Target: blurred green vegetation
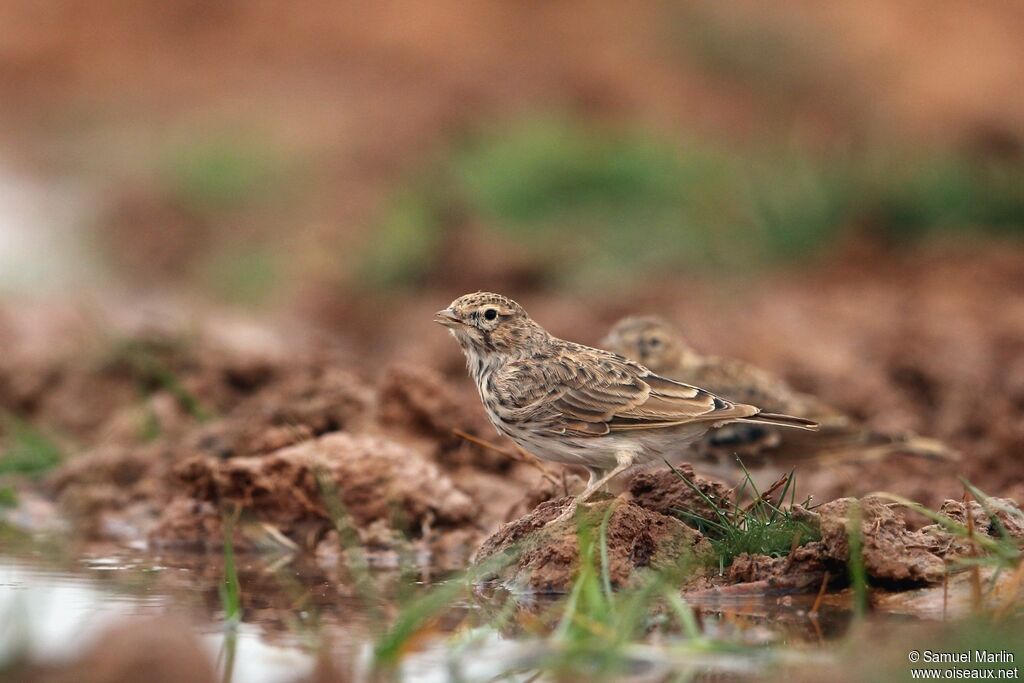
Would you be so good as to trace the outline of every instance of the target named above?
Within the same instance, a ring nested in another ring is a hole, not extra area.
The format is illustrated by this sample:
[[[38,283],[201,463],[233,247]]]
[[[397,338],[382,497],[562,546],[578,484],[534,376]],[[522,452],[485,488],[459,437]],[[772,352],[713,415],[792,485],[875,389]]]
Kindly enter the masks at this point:
[[[972,231],[1024,235],[1024,165],[995,162],[970,162],[950,154],[916,163],[904,161],[888,169],[869,166],[861,170],[859,180],[865,208],[872,211],[885,234],[899,240],[911,240],[939,232]]]
[[[282,282],[282,264],[280,258],[266,245],[257,244],[253,245],[242,245],[230,250],[224,249],[213,251],[197,264],[198,279],[205,291],[213,292],[220,300],[236,305],[257,307],[272,299],[275,291]]]
[[[907,153],[815,155],[797,148],[765,149],[748,154],[708,143],[678,142],[648,133],[583,125],[564,118],[534,118],[504,128],[485,131],[454,147],[435,165],[397,190],[362,261],[363,273],[374,285],[408,285],[422,280],[441,258],[438,248],[455,217],[468,217],[501,239],[518,244],[543,263],[559,263],[552,275],[564,281],[604,279],[676,269],[747,270],[809,257],[841,237],[861,230],[898,243],[942,232],[1024,234],[1024,168],[1011,163],[973,160],[952,154],[930,155]]]
[[[419,182],[414,187],[404,188],[392,199],[382,223],[374,234],[373,239],[360,256],[359,271],[361,279],[373,285],[384,286],[399,283],[408,283],[420,277],[431,265],[428,261],[436,256],[445,227],[440,215],[445,199],[435,193],[427,182]]]
[[[0,508],[10,508],[17,507],[18,503],[18,498],[17,493],[12,486],[0,486]]]
[[[200,214],[236,209],[263,197],[271,187],[277,195],[284,179],[288,176],[285,160],[265,144],[262,138],[254,135],[226,134],[213,136],[198,136],[182,144],[175,145],[162,164],[161,176],[171,195],[184,206]]]
[[[536,603],[538,596],[511,590],[502,597],[490,594],[486,608],[466,611],[460,626],[447,640],[446,652],[451,659],[453,680],[462,680],[457,662],[473,652],[474,645],[491,634],[513,635],[522,643],[531,643],[533,654],[522,662],[514,658],[505,663],[508,669],[492,680],[512,679],[516,674],[559,681],[582,680],[619,680],[635,668],[649,666],[651,658],[666,655],[679,647],[687,656],[697,652],[743,652],[727,642],[715,642],[703,634],[697,615],[678,594],[678,586],[704,569],[694,556],[680,557],[677,566],[642,570],[626,585],[613,588],[608,545],[608,525],[616,506],[612,502],[598,510],[578,510],[576,517],[579,566],[565,596]],[[494,556],[445,581],[417,590],[410,600],[399,603],[400,610],[378,637],[374,649],[375,672],[383,681],[402,664],[402,660],[435,628],[441,615],[454,615],[471,594],[479,604],[481,579],[492,576],[525,550],[520,544]],[[525,617],[521,608],[533,603],[536,612]],[[643,641],[653,639],[658,644],[649,650]]]
[[[264,225],[269,213],[286,215],[294,204],[302,175],[299,160],[282,152],[269,142],[267,136],[245,131],[198,136],[177,146],[161,161],[160,172],[164,192],[177,204],[195,215],[216,223],[232,218],[245,222],[228,229],[242,238],[209,247],[192,265],[193,275],[201,287],[226,302],[237,305],[256,306],[266,303],[281,282],[282,264]]]
[[[62,452],[58,445],[44,434],[25,422],[12,416],[0,416],[5,436],[5,445],[0,454],[0,475],[17,474],[38,477],[55,467],[62,459]]]
[[[616,506],[612,504],[607,507],[598,526],[583,513],[577,513],[577,539],[580,561],[578,570],[567,595],[556,608],[558,615],[557,627],[547,636],[552,651],[541,660],[541,670],[551,671],[554,680],[621,680],[636,664],[632,651],[636,643],[656,632],[662,637],[680,637],[688,645],[707,647],[709,643],[700,631],[695,613],[678,594],[678,585],[701,569],[691,558],[680,558],[679,566],[666,570],[646,572],[635,578],[632,584],[613,589],[607,544],[607,526]]]
[[[131,339],[115,339],[105,354],[104,362],[111,366],[122,364],[131,372],[137,383],[140,397],[145,397],[160,389],[166,391],[173,396],[184,411],[198,421],[206,421],[213,414],[194,393],[188,390],[173,367],[176,359],[189,357],[188,340],[183,338]],[[155,438],[158,434],[159,424],[143,425],[143,433]]]

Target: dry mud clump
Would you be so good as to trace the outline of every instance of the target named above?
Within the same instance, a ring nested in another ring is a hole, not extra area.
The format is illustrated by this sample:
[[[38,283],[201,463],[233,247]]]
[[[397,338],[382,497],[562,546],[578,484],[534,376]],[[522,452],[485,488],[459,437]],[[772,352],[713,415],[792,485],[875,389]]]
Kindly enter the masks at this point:
[[[222,458],[265,454],[326,433],[360,428],[367,422],[373,399],[372,388],[358,376],[340,369],[321,369],[302,365],[293,369],[268,391],[262,392],[243,402],[224,419],[211,422],[191,432],[186,439],[185,448],[187,454],[200,453]]]
[[[227,458],[265,454],[328,432],[358,428],[367,418],[373,398],[372,388],[353,374],[337,369],[320,369],[312,359],[274,364],[260,370],[251,363],[241,361],[219,367],[216,374],[225,373],[231,378],[223,380],[235,387],[235,396],[228,402],[232,407],[222,416],[185,416],[173,430],[162,420],[155,426],[156,436],[148,440],[126,434],[122,418],[130,413],[139,419],[134,421],[136,432],[143,421],[138,404],[128,403],[102,428],[107,437],[100,445],[67,458],[47,479],[47,489],[57,497],[64,509],[90,537],[104,536],[112,517],[122,513],[132,503],[148,504],[151,510],[150,520],[176,496],[181,486],[174,470],[176,464],[197,457]],[[145,407],[154,407],[154,399],[167,398],[164,392],[146,398]],[[84,394],[76,400],[89,403]],[[208,357],[204,352],[197,352],[198,357]],[[186,379],[179,379],[181,391]]]
[[[869,497],[861,500],[846,498],[827,503],[806,514],[815,521],[820,530],[821,540],[806,544],[786,557],[776,558],[742,555],[735,560],[727,574],[727,583],[764,581],[775,587],[806,588],[820,583],[826,570],[832,575],[845,577],[850,555],[849,537],[852,519],[859,515],[863,563],[868,576],[877,582],[890,583],[935,583],[942,580],[945,572],[943,553],[948,539],[922,530],[916,531],[909,529],[904,518],[885,501]]]
[[[227,413],[259,391],[292,374],[296,367],[282,359],[167,332],[148,331],[91,345],[83,340],[75,352],[30,353],[22,342],[4,361],[0,361],[0,409],[26,420],[43,423],[52,430],[85,445],[135,444],[146,438],[146,433],[180,434],[202,419]],[[150,423],[143,429],[143,417]]]
[[[632,477],[629,489],[631,501],[643,508],[666,515],[674,515],[679,511],[684,511],[697,517],[714,520],[719,510],[727,509],[732,506],[733,494],[732,490],[722,482],[697,476],[692,466],[685,463],[675,469],[694,486],[689,486],[674,472],[668,469],[642,471]],[[708,502],[708,499],[716,504],[718,510]]]
[[[1016,540],[1020,544],[1024,544],[1024,516],[1015,500],[1003,498],[986,498],[984,505],[974,500],[967,502],[950,500],[944,501],[938,512],[953,522],[972,530],[976,533],[999,539],[1005,537]],[[951,536],[941,524],[933,524],[922,530],[940,536],[949,537],[946,555],[960,557],[972,555],[976,550],[970,539],[959,536]]]
[[[283,534],[312,546],[334,525],[329,497],[334,496],[357,529],[368,529],[380,519],[416,538],[422,536],[435,526],[442,528],[467,524],[473,518],[474,506],[470,497],[455,487],[439,468],[416,452],[380,436],[333,433],[264,455],[220,459],[208,456],[189,458],[175,469],[189,500],[188,507],[172,506],[161,519],[150,536],[155,542],[192,545],[220,544],[220,537],[208,538],[203,523],[192,527],[182,523],[181,514],[201,521],[218,506],[233,505],[250,512],[256,519],[275,525]]]
[[[147,394],[133,389],[117,400],[106,423],[78,434],[82,442],[101,444],[70,456],[45,482],[85,538],[130,540],[148,536],[156,544],[219,548],[223,540],[223,515],[240,509],[242,522],[262,523],[300,546],[312,546],[333,526],[317,476],[321,472],[364,543],[375,548],[424,539],[438,552],[471,552],[488,527],[493,529],[540,475],[507,456],[454,437],[453,429],[478,434],[486,424],[431,371],[398,367],[386,368],[378,384],[319,354],[300,352],[271,360],[233,359],[197,344],[186,347],[145,343],[147,363],[181,371]],[[117,363],[93,367],[84,374],[134,386],[136,365],[124,360],[125,351],[116,352]],[[155,433],[145,438],[136,433],[145,416],[156,420]],[[84,390],[64,387],[79,403],[88,404]],[[204,410],[184,411],[181,401],[195,399]],[[235,534],[240,549],[250,547],[245,534]]]
[[[87,539],[112,538],[134,539],[143,534],[142,530],[161,509],[169,495],[165,481],[169,468],[168,459],[158,446],[132,447],[111,445],[97,447],[73,457],[47,478],[45,485],[50,494],[54,495],[65,516],[69,518],[78,534]]]
[[[946,570],[942,554],[943,540],[923,531],[911,531],[903,517],[882,499],[870,497],[861,500],[846,498],[826,503],[816,510],[820,520],[823,547],[830,559],[842,561],[850,557],[849,540],[851,521],[859,516],[863,562],[868,575],[875,580],[893,582],[920,582],[931,583],[941,581]]]
[[[1004,533],[1013,539],[1024,540],[1024,515],[1015,500],[1003,498],[986,498],[984,505],[974,500],[967,502],[948,500],[940,507],[939,513],[964,526],[968,526],[968,511],[971,518],[971,523],[976,531],[992,537],[1000,537]],[[941,527],[933,526],[928,529],[938,529]]]
[[[701,534],[673,517],[650,511],[625,501],[614,499],[581,506],[577,514],[584,514],[591,529],[597,529],[613,505],[607,524],[607,546],[609,575],[614,586],[626,585],[644,570],[675,572],[683,576],[696,572],[710,564],[711,547]],[[570,585],[580,565],[577,519],[566,519],[548,526],[570,503],[571,497],[543,503],[523,517],[502,527],[482,544],[475,560],[476,564],[497,560],[496,555],[505,553],[510,563],[498,571],[497,575],[505,584],[525,586],[540,592],[565,592]]]
[[[784,558],[779,558],[762,555],[750,555],[745,553],[736,557],[726,571],[722,583],[727,585],[736,584],[759,584],[759,592],[770,593],[778,591],[785,592],[799,592],[817,589],[824,579],[826,571],[833,576],[844,576],[844,563],[835,562],[829,555],[824,545],[820,542],[812,542],[797,548]]]
[[[381,426],[391,432],[398,432],[416,439],[432,450],[434,459],[443,466],[450,468],[469,466],[473,468],[497,472],[506,472],[516,463],[513,458],[496,450],[478,446],[455,434],[456,429],[479,439],[490,440],[494,439],[494,430],[486,420],[475,392],[453,392],[451,383],[436,371],[429,368],[398,363],[384,370],[377,394],[377,417]]]
[[[852,518],[859,516],[864,567],[870,579],[878,585],[897,587],[913,584],[918,585],[936,584],[943,581],[950,561],[970,555],[973,550],[970,541],[949,531],[938,523],[918,530],[910,529],[898,508],[882,498],[867,497],[860,500],[845,498],[827,503],[806,514],[815,521],[821,532],[821,540],[801,546],[787,557],[775,558],[759,555],[742,555],[736,558],[726,574],[725,583],[763,582],[767,588],[804,589],[817,587],[824,579],[825,571],[833,578],[846,577],[850,553],[849,538]],[[1004,531],[1012,538],[1024,541],[1024,518],[1012,500],[988,499],[986,505],[1000,523],[998,527],[983,507],[974,501],[968,504],[947,499],[938,512],[954,522],[965,524],[967,508],[972,513],[976,532],[998,539]]]

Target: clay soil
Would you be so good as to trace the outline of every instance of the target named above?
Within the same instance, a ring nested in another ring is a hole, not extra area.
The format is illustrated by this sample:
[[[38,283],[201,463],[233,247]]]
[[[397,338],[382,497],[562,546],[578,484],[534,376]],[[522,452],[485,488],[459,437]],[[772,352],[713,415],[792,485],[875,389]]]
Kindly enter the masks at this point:
[[[23,494],[53,500],[83,540],[147,541],[154,548],[220,549],[225,515],[237,516],[236,545],[241,552],[269,543],[307,549],[336,562],[339,538],[360,544],[387,563],[398,549],[413,548],[440,566],[463,566],[489,535],[489,555],[545,508],[542,503],[579,488],[579,478],[554,466],[539,466],[497,437],[487,423],[453,341],[429,323],[430,313],[448,301],[440,285],[392,307],[390,316],[363,338],[343,329],[325,337],[322,326],[258,322],[262,344],[212,325],[188,333],[155,327],[127,329],[114,340],[53,309],[47,326],[64,331],[51,349],[37,343],[39,323],[11,308],[1,320],[8,350],[0,367],[0,409],[54,437],[66,455],[62,464],[36,484],[22,483]],[[881,430],[912,430],[944,441],[961,453],[960,461],[938,462],[915,457],[808,462],[797,470],[799,495],[817,504],[882,490],[901,494],[935,508],[962,497],[961,475],[992,496],[1024,499],[1024,364],[1024,259],[1017,250],[944,245],[916,257],[850,252],[839,262],[768,275],[760,286],[682,280],[599,299],[526,292],[520,299],[557,333],[592,342],[629,305],[678,319],[698,346],[756,361]],[[707,515],[706,502],[691,495],[670,472],[649,471],[635,475],[620,526],[661,529],[676,508]],[[930,583],[941,574],[941,554],[922,559],[908,552],[899,568],[879,567],[875,578],[901,583]],[[825,554],[805,550],[797,560],[821,571],[844,555],[823,528]],[[774,565],[757,559],[738,563],[729,576],[736,581],[762,581]],[[904,537],[924,522],[911,519],[911,526],[877,538],[883,547],[922,545]],[[636,533],[613,535],[623,543],[623,582],[634,568]],[[699,479],[710,498],[729,500],[728,487]],[[568,549],[567,570],[545,588],[565,587],[576,553]],[[561,540],[542,552],[561,554]],[[416,335],[401,334],[403,325],[413,325]],[[355,306],[351,318],[368,315]]]

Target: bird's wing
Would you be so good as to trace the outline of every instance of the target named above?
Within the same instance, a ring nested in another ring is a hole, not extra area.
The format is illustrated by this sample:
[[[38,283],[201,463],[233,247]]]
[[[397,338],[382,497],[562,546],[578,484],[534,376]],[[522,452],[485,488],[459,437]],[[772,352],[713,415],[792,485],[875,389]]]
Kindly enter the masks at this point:
[[[718,422],[741,418],[756,414],[757,408],[728,401],[699,388],[665,378],[617,355],[576,345],[540,363],[534,360],[508,364],[502,383],[509,389],[515,386],[522,396],[532,398],[517,411],[522,417],[543,424],[549,431],[585,436],[598,436],[617,431],[665,428],[693,422]]]

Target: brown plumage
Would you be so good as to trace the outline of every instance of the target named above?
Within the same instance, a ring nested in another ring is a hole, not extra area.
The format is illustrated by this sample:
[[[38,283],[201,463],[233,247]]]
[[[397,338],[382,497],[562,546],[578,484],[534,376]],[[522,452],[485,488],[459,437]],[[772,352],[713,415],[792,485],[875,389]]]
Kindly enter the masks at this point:
[[[798,392],[781,379],[757,367],[739,360],[702,355],[693,349],[671,325],[657,317],[628,317],[615,324],[603,343],[612,350],[637,361],[657,372],[681,381],[698,384],[728,399],[755,403],[764,409],[797,415],[821,423],[820,431],[812,434],[764,428],[729,427],[709,435],[693,446],[705,456],[731,460],[737,452],[754,466],[761,460],[770,459],[773,463],[790,465],[815,457],[872,459],[898,454],[914,455],[938,459],[955,459],[956,454],[937,441],[910,434],[891,435],[872,430],[813,396]]]
[[[516,302],[500,295],[483,292],[462,296],[436,315],[435,321],[448,327],[466,355],[469,372],[476,383],[487,415],[498,431],[544,460],[583,465],[591,472],[590,483],[578,500],[584,500],[623,470],[639,464],[678,458],[688,443],[725,424],[769,425],[805,430],[817,429],[816,422],[799,417],[761,412],[758,407],[725,399],[701,388],[660,376],[642,365],[614,353],[558,339],[534,322]]]

